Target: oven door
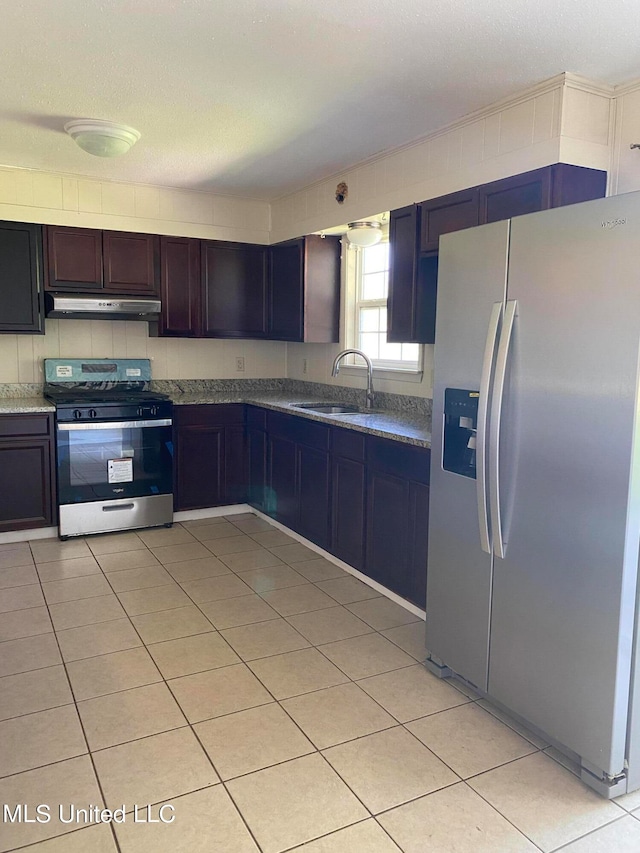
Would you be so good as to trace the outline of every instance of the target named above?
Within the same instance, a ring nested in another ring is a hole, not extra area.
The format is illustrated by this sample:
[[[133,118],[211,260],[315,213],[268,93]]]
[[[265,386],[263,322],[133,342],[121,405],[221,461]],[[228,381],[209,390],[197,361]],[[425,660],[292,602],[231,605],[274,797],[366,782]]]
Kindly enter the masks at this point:
[[[171,419],[150,419],[118,422],[58,423],[57,432],[58,501],[61,505],[172,494],[172,458],[173,452]]]

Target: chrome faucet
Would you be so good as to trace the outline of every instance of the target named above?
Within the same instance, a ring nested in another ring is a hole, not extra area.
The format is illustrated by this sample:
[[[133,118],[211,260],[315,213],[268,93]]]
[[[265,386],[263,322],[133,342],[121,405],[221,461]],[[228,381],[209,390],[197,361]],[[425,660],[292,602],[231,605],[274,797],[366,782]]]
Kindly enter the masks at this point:
[[[367,385],[365,409],[372,409],[374,397],[373,382],[373,365],[371,359],[363,352],[357,349],[346,349],[338,354],[334,360],[331,374],[334,378],[338,375],[340,367],[340,363],[345,356],[353,354],[362,357],[366,363],[367,367]]]

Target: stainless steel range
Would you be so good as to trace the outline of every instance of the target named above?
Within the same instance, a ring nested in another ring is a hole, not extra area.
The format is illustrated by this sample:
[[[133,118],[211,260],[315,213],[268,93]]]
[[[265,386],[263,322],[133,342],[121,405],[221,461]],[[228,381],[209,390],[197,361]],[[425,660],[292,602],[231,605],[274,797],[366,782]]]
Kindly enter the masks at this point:
[[[173,482],[172,403],[166,395],[150,391],[151,372],[149,359],[57,359],[44,359],[45,382],[44,395],[56,405],[57,478],[60,538],[128,529],[173,524]]]

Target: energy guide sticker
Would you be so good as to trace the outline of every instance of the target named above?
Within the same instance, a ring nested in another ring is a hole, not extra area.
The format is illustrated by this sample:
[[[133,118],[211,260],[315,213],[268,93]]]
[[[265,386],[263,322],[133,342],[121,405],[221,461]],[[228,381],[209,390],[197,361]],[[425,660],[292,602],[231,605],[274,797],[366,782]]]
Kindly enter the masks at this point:
[[[120,458],[118,459],[112,459],[108,460],[108,482],[112,483],[133,482],[133,459],[129,458]]]

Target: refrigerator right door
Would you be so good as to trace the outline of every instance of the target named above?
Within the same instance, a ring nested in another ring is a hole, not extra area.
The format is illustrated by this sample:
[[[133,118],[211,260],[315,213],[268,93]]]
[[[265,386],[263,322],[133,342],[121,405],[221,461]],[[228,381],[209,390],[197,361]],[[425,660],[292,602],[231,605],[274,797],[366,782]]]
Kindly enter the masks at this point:
[[[638,364],[640,332],[640,193],[610,198],[512,219],[506,306],[515,299],[517,306],[509,355],[500,431],[500,488],[505,556],[494,560],[488,692],[491,696],[581,756],[587,769],[613,776],[623,772],[634,623],[640,519],[640,462],[637,436]]]

